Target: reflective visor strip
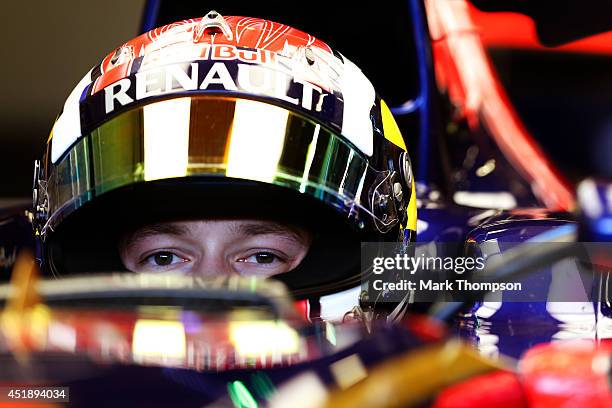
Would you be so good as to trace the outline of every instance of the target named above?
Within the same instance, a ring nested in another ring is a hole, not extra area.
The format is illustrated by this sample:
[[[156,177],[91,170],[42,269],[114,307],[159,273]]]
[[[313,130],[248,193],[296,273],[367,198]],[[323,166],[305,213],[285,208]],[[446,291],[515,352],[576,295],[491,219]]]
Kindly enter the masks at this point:
[[[49,220],[45,229],[54,226],[56,222],[96,196],[130,184],[155,180],[196,176],[219,176],[266,183],[287,188],[307,194],[331,205],[361,227],[365,218],[375,218],[379,226],[392,227],[397,221],[397,214],[384,220],[375,217],[369,207],[370,187],[382,179],[389,179],[387,172],[378,172],[370,166],[366,157],[344,139],[318,124],[280,107],[252,100],[214,96],[197,96],[165,100],[136,108],[114,117],[78,141],[64,158],[52,167],[48,174]]]

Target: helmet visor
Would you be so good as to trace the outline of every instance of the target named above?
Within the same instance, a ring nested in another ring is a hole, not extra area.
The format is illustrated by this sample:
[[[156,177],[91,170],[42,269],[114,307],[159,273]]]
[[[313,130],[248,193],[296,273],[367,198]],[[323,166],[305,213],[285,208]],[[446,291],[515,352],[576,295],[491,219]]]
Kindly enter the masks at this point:
[[[51,166],[48,172],[47,189],[50,217],[46,227],[51,227],[68,214],[96,196],[127,185],[155,180],[203,176],[239,179],[272,184],[310,195],[332,206],[358,227],[362,227],[364,220],[374,218],[378,228],[389,228],[397,222],[394,212],[378,218],[373,213],[372,190],[390,183],[388,172],[378,172],[370,166],[365,156],[346,140],[313,121],[280,107],[253,100],[223,97],[198,96],[172,99],[149,104],[118,115],[80,139],[58,163]]]

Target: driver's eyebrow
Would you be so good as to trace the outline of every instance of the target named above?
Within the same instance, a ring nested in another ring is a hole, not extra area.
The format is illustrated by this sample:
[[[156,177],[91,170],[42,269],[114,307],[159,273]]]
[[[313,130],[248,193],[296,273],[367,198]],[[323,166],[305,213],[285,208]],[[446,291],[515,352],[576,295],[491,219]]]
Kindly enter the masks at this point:
[[[129,243],[134,243],[152,236],[161,235],[173,235],[178,236],[185,235],[189,233],[189,227],[178,224],[166,223],[159,223],[157,224],[151,224],[136,230],[131,233],[126,237],[125,241]]]
[[[253,236],[273,234],[274,235],[280,235],[286,238],[301,244],[305,242],[305,238],[292,227],[281,223],[271,222],[254,222],[252,223],[241,223],[232,227],[233,232],[239,235],[246,236]]]

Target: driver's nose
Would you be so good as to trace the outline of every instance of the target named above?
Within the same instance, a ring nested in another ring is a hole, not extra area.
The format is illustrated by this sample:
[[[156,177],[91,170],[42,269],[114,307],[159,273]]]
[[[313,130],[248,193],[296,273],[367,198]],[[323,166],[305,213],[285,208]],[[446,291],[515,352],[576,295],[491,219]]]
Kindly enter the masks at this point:
[[[190,272],[191,275],[206,277],[219,276],[229,276],[238,274],[229,261],[221,254],[212,252],[209,252],[204,255],[201,258],[193,267]]]

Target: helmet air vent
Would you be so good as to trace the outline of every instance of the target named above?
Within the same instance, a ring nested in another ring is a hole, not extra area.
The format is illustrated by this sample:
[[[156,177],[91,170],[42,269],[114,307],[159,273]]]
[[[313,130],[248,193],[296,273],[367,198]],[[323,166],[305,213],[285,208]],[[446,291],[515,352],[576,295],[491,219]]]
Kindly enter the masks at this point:
[[[194,37],[193,41],[196,43],[200,41],[204,35],[210,36],[213,35],[222,34],[229,40],[233,40],[233,32],[226,21],[221,14],[214,10],[211,10],[203,17],[194,32]]]

